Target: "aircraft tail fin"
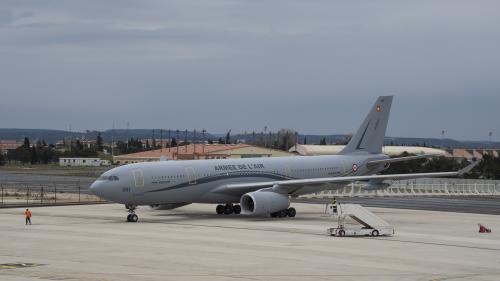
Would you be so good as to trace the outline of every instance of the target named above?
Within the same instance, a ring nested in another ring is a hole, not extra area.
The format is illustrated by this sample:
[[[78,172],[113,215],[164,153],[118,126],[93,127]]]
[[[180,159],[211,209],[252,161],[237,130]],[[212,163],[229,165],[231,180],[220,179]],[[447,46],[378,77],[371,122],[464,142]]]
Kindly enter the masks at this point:
[[[389,117],[393,96],[380,96],[375,103],[366,117],[364,121],[356,133],[352,137],[348,144],[346,146],[339,154],[346,154],[359,151],[363,151],[376,154],[381,153]]]

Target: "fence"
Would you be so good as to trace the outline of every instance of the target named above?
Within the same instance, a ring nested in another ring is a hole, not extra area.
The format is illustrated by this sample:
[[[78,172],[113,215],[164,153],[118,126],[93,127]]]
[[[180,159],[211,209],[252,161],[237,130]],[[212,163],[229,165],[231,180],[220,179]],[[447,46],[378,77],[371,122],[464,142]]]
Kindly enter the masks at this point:
[[[88,187],[88,183],[79,181],[75,182],[55,183],[34,183],[4,182],[0,183],[0,207],[29,206],[56,205],[86,203],[100,203],[105,202],[97,196],[90,194]]]
[[[500,196],[500,181],[478,180],[450,179],[419,179],[415,180],[405,180],[393,182],[388,188],[379,190],[368,190],[363,188],[364,183],[352,183],[335,190],[327,190],[311,194],[300,196],[305,198],[361,197],[400,196]],[[0,182],[0,207],[27,206],[90,203],[103,203],[105,201],[93,195],[89,192],[88,187],[92,180],[84,181],[86,180],[71,181],[67,181],[41,182],[43,183],[29,182]]]
[[[418,180],[413,180],[395,181],[388,188],[377,190],[363,189],[364,183],[352,183],[335,190],[328,190],[301,196],[303,198],[322,198],[345,197],[375,197],[398,196],[500,196],[500,181],[476,180],[444,179],[422,179]]]

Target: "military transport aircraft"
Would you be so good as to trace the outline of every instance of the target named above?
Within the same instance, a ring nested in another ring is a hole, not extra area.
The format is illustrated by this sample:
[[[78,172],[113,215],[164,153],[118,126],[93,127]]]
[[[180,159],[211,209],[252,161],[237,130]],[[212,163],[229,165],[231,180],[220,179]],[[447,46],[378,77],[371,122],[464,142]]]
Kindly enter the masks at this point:
[[[390,158],[381,152],[393,97],[389,96],[381,96],[376,101],[360,127],[343,150],[337,155],[288,157],[228,159],[147,162],[124,165],[105,172],[89,187],[92,193],[107,200],[124,204],[128,210],[127,222],[138,222],[135,210],[138,205],[150,205],[160,209],[172,209],[192,203],[208,203],[217,204],[216,213],[224,214],[270,215],[274,217],[295,216],[296,210],[290,207],[290,197],[325,190],[335,190],[355,181],[366,181],[365,189],[383,189],[389,185],[383,181],[429,177],[443,177],[458,176],[471,170],[478,162],[472,163],[460,171],[448,172],[376,175],[394,162],[418,159],[429,156],[417,156]]]

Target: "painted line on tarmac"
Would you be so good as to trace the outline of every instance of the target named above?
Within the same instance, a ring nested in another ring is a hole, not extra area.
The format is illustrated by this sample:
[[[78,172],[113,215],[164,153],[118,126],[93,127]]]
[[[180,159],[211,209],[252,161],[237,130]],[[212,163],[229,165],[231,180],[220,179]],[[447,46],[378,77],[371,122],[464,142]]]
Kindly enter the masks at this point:
[[[31,267],[42,266],[45,264],[31,263],[2,263],[4,264],[0,264],[0,269],[13,269],[24,268]]]

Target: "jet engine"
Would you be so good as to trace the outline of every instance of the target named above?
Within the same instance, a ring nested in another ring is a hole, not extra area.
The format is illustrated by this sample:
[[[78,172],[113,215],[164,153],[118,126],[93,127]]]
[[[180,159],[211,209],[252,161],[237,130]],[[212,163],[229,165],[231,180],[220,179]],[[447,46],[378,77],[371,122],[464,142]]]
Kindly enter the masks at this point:
[[[255,191],[243,195],[240,200],[241,210],[242,208],[242,214],[253,215],[266,215],[287,209],[290,205],[290,201],[288,195],[284,194],[277,193],[272,191]]]

